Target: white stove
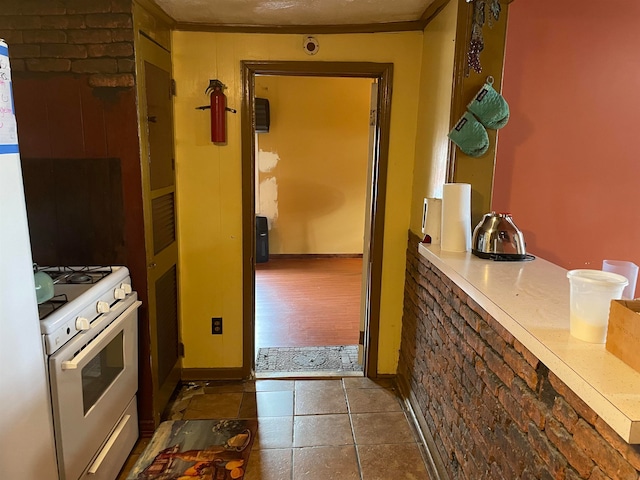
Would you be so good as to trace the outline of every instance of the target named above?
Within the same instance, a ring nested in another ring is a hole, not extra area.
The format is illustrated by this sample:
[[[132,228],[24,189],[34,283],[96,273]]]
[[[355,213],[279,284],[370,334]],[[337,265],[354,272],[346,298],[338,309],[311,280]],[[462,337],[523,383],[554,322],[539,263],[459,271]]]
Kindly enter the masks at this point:
[[[38,305],[45,357],[48,370],[59,476],[60,480],[114,480],[138,439],[138,428],[136,395],[138,386],[138,309],[141,304],[132,288],[128,269],[123,266],[88,266],[84,267],[47,267],[38,269],[53,278],[54,297]]]
[[[78,333],[87,331],[91,328],[91,324],[103,314],[108,313],[113,305],[123,300],[132,293],[131,281],[128,268],[121,266],[95,267],[87,266],[85,267],[46,267],[39,269],[52,277],[54,284],[54,297],[49,300],[38,305],[40,320],[40,325],[47,354],[52,354]]]

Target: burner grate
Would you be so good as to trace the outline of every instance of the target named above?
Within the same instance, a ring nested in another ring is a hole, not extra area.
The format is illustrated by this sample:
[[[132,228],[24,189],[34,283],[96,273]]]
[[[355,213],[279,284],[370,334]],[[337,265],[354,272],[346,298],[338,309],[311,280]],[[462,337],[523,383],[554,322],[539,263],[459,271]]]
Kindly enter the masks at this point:
[[[38,270],[46,272],[53,279],[54,283],[75,284],[94,284],[113,272],[113,267],[109,266],[83,266],[79,267],[61,266],[55,267],[39,267]]]
[[[44,319],[53,312],[68,302],[68,298],[66,294],[59,294],[44,302],[38,305],[39,317],[40,320]]]

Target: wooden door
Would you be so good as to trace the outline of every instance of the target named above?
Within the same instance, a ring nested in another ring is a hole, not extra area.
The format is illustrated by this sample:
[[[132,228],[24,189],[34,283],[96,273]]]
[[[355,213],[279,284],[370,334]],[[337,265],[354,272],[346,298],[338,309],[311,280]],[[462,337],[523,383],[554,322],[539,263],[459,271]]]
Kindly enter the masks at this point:
[[[149,331],[151,346],[151,369],[153,389],[153,415],[157,426],[161,414],[180,379],[181,358],[179,328],[178,269],[177,265],[178,251],[176,225],[175,172],[173,135],[172,84],[170,70],[170,53],[143,37],[141,47],[143,58],[141,76],[143,96],[141,103],[143,124],[142,159],[146,254],[147,260]]]

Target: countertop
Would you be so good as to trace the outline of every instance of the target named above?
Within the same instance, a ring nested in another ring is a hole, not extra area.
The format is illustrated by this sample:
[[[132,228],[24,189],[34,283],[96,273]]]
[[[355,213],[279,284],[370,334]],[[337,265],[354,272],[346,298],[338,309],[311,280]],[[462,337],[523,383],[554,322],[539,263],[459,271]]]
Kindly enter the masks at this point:
[[[628,443],[640,444],[640,374],[605,349],[605,344],[591,344],[572,337],[569,332],[569,281],[566,275],[567,270],[540,258],[524,262],[498,262],[481,259],[468,252],[458,253],[442,251],[439,245],[419,244],[419,253],[444,273],[503,326],[570,388]]]

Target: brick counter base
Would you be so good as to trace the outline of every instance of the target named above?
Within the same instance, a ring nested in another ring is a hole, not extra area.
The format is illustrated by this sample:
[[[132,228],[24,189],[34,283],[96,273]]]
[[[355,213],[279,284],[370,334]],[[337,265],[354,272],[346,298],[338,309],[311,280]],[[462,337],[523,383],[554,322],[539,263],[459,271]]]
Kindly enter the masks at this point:
[[[402,338],[398,371],[398,382],[428,438],[432,439],[435,457],[440,460],[449,478],[474,480],[483,479],[639,479],[640,446],[628,445],[539,360],[438,269],[417,253],[418,237],[410,233],[407,258]]]

